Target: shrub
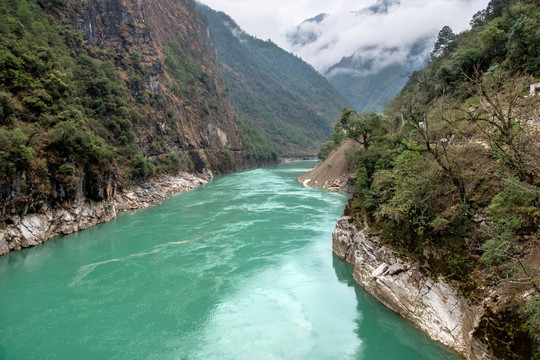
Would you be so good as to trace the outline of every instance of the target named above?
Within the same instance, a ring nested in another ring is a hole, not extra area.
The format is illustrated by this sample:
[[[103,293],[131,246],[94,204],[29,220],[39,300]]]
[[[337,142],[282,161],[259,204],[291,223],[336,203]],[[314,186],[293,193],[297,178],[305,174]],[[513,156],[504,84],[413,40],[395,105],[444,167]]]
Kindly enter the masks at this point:
[[[321,148],[321,149],[317,155],[317,156],[320,160],[324,160],[336,147],[336,143],[332,140],[325,142]]]
[[[492,224],[493,228],[488,231],[494,235],[481,246],[482,251],[484,251],[481,258],[487,266],[499,265],[507,261],[513,254],[517,241],[511,229],[504,229],[503,227]]]
[[[0,91],[0,125],[9,125],[16,119],[15,112],[17,108],[16,104],[12,101],[12,94]]]
[[[9,177],[14,176],[16,172],[22,171],[28,168],[34,160],[34,150],[30,147],[26,146],[29,137],[19,128],[12,130],[2,127],[0,130],[0,177]]]
[[[537,229],[540,224],[540,188],[521,181],[514,176],[505,180],[505,186],[503,190],[494,197],[489,208],[489,215],[496,221],[509,227],[514,231],[524,231]]]
[[[138,154],[131,160],[132,170],[132,178],[146,180],[154,174],[155,170],[154,166],[149,160],[144,158],[142,154]]]

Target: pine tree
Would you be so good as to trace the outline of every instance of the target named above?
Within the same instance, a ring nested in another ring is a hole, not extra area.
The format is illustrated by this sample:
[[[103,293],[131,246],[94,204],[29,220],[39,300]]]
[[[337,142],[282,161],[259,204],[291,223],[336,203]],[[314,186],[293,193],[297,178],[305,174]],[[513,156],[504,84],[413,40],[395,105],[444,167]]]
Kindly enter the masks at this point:
[[[444,26],[439,32],[437,37],[437,41],[435,43],[433,51],[430,54],[432,60],[438,57],[443,54],[445,50],[449,47],[456,37],[455,33],[453,31],[450,26]]]

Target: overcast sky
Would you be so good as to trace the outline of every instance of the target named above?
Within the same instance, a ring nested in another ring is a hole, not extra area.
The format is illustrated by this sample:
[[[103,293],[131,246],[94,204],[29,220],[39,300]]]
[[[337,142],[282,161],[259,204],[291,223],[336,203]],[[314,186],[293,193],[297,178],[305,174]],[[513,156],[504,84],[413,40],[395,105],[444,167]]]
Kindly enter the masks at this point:
[[[456,33],[467,29],[473,14],[487,6],[489,0],[401,0],[400,4],[390,8],[388,14],[365,14],[352,13],[375,4],[375,0],[197,0],[216,10],[223,11],[234,19],[240,27],[249,34],[264,40],[270,39],[281,47],[298,55],[319,70],[324,71],[343,57],[352,55],[356,49],[373,46],[392,47],[401,44],[412,44],[415,40],[435,34],[445,25],[451,26]],[[287,42],[286,34],[307,19],[314,17],[321,13],[331,14],[314,30],[320,38],[308,46],[294,47]]]

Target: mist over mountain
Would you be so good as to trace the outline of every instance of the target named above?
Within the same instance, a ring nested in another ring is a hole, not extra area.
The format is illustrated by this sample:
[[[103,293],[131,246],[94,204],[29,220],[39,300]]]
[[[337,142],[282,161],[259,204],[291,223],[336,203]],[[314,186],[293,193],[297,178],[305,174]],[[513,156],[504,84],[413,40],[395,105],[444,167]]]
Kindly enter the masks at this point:
[[[330,14],[322,13],[314,17],[306,20],[300,25],[296,29],[296,31],[291,32],[287,34],[287,38],[290,43],[294,46],[303,46],[307,44],[315,42],[318,38],[317,32],[315,31],[317,27],[315,25],[312,30],[309,25],[312,23],[318,24],[322,22]]]
[[[357,13],[362,14],[362,13],[367,14],[388,14],[389,9],[394,6],[402,4],[400,0],[379,0],[374,4],[372,5],[357,12]]]
[[[396,96],[406,83],[413,72],[423,67],[427,63],[432,45],[432,38],[420,38],[408,48],[400,47],[385,48],[374,46],[361,48],[351,56],[342,58],[340,62],[332,66],[324,74],[328,79],[349,101],[357,111],[381,111],[386,103]]]
[[[383,105],[400,91],[405,84],[410,73],[423,67],[427,62],[438,32],[445,24],[459,30],[467,28],[469,23],[463,19],[463,12],[473,14],[488,2],[484,0],[461,1],[451,2],[438,0],[427,3],[420,0],[404,2],[397,0],[378,0],[370,6],[345,12],[329,14],[320,14],[303,22],[285,34],[291,51],[310,63],[330,81],[349,101],[357,111],[372,110],[382,110]]]

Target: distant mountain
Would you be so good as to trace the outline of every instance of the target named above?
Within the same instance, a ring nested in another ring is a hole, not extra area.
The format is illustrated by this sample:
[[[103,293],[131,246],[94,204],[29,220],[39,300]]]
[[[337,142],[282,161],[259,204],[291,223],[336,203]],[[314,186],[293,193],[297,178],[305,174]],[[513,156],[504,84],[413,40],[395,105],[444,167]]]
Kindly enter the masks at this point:
[[[423,67],[427,63],[434,39],[432,34],[428,36],[423,36],[402,44],[389,46],[377,43],[350,50],[350,54],[340,59],[335,64],[318,69],[341,94],[345,96],[354,109],[360,112],[369,110],[382,111],[384,104],[397,95],[406,83],[409,74]],[[341,21],[359,23],[363,21],[372,22],[385,17],[401,5],[400,0],[378,0],[373,5],[347,13],[344,18],[337,18],[342,15],[320,14],[303,22],[287,34],[287,40],[294,52],[298,54],[308,54],[312,57],[326,56],[338,40],[329,36],[328,30],[335,27],[335,23]],[[368,38],[371,34],[358,34]]]
[[[357,13],[378,14],[387,14],[390,8],[394,6],[402,4],[400,0],[378,0],[376,3],[368,7],[357,12]]]
[[[304,28],[304,31],[299,31],[291,32],[288,36],[288,40],[292,45],[297,46],[303,46],[307,44],[311,43],[317,40],[318,34],[314,31],[310,31]],[[326,18],[330,15],[322,13],[314,17],[306,20],[296,29],[298,29],[304,25],[308,25],[312,23],[318,24],[322,22]]]
[[[385,104],[398,94],[407,82],[409,72],[405,66],[399,64],[395,64],[387,67],[373,74],[367,74],[365,75],[352,73],[346,71],[328,76],[329,81],[349,100],[353,108],[359,112],[368,111],[381,111]]]
[[[407,49],[385,48],[365,48],[357,50],[355,54],[342,58],[340,62],[328,69],[324,74],[329,81],[348,99],[354,109],[358,111],[382,111],[384,105],[398,94],[408,81],[410,75],[428,62],[425,55],[432,46],[431,38],[419,39],[412,47]],[[407,54],[405,61],[397,61],[376,70],[377,57],[379,53],[389,54],[406,50]]]
[[[280,155],[296,155],[315,154],[332,131],[332,125],[343,108],[348,105],[347,100],[320,74],[311,66],[292,54],[285,51],[270,41],[263,41],[247,34],[225,13],[215,11],[199,3],[198,8],[206,17],[213,35],[218,57],[218,62],[221,67],[232,104],[247,126],[253,126],[262,132],[263,136],[273,144]],[[325,15],[321,15],[312,21],[320,21]]]

